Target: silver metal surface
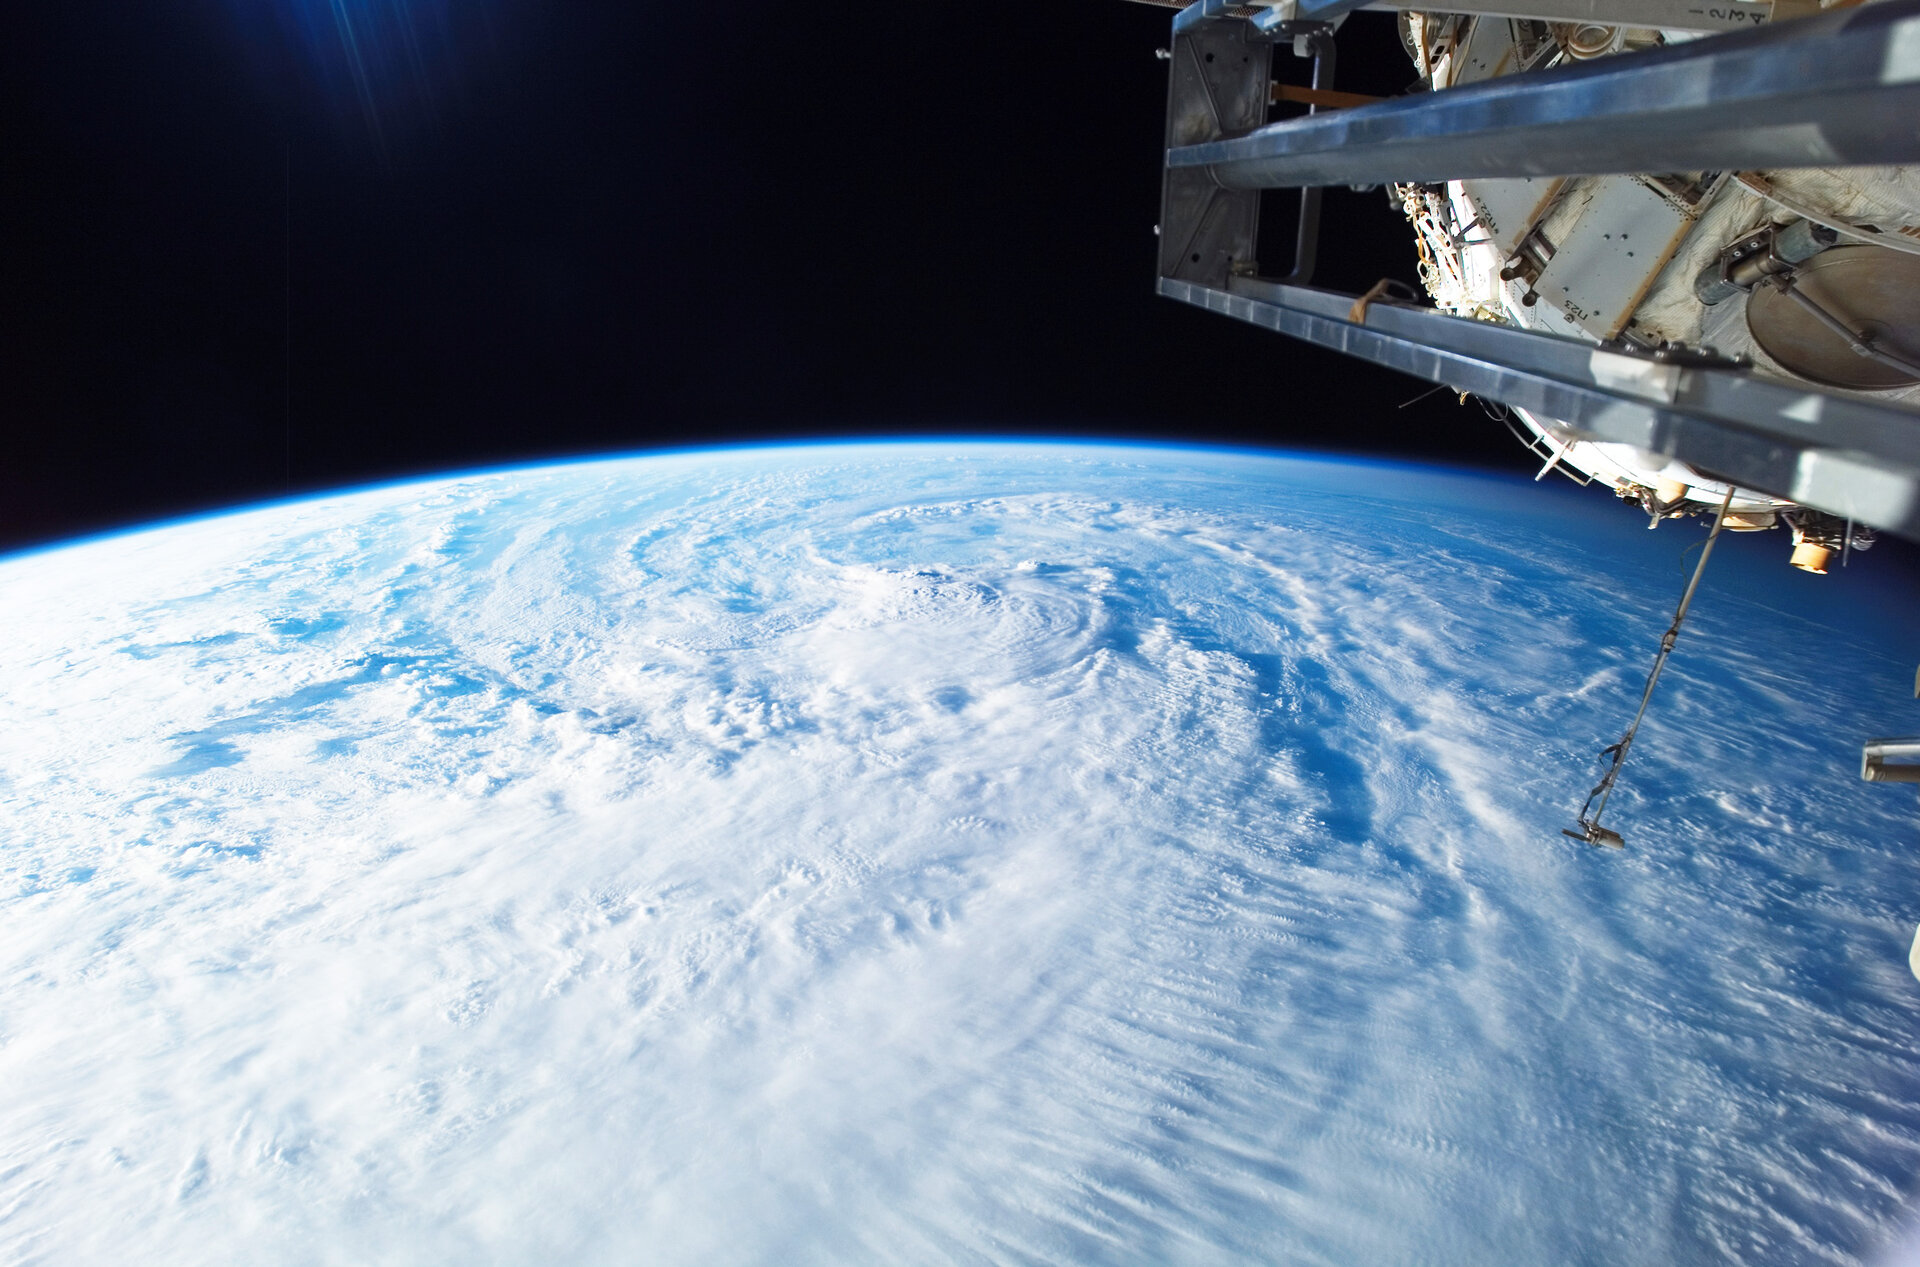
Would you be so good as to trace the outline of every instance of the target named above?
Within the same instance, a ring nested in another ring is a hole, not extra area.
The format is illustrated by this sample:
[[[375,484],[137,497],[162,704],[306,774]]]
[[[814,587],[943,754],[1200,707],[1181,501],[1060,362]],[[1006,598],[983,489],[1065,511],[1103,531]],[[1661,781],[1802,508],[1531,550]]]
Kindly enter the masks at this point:
[[[1444,12],[1561,22],[1707,32],[1712,33],[1747,29],[1800,14],[1804,11],[1793,6],[1730,0],[1702,4],[1699,0],[1446,0]],[[1427,0],[1374,0],[1360,5],[1341,0],[1300,0],[1294,15],[1297,19],[1320,18],[1357,8],[1394,11],[1427,10],[1423,7]]]
[[[1465,191],[1475,207],[1473,227],[1463,235],[1469,238],[1490,239],[1503,257],[1511,257],[1569,183],[1565,177],[1521,177],[1506,179],[1484,179],[1465,183]],[[1514,40],[1514,24],[1509,22],[1474,22],[1449,56],[1449,86],[1458,87],[1516,72],[1525,56]]]
[[[1863,746],[1861,776],[1863,780],[1877,782],[1920,783],[1920,738],[1873,740]],[[1916,940],[1916,954],[1920,956],[1920,940]]]
[[[1882,0],[1873,4],[1637,53],[1632,53],[1268,125],[1241,135],[1170,147],[1168,173],[1198,171],[1223,188],[1239,190],[1333,184],[1356,185],[1494,177],[1702,171],[1920,162],[1920,0]]]
[[[1783,227],[1770,222],[1725,247],[1718,257],[1699,270],[1692,285],[1695,296],[1703,305],[1712,306],[1750,291],[1754,285],[1770,276],[1793,271],[1793,267],[1832,247],[1839,236],[1835,229],[1803,218]]]
[[[1206,21],[1177,26],[1170,49],[1167,142],[1168,149],[1255,128],[1267,118],[1272,47],[1242,21]],[[1218,285],[1237,267],[1250,267],[1254,259],[1260,199],[1258,191],[1224,191],[1202,171],[1169,169],[1165,172],[1160,223],[1159,274]]]
[[[1293,265],[1288,272],[1275,279],[1291,284],[1310,285],[1316,267],[1324,188],[1315,186],[1300,190]],[[1293,50],[1296,56],[1307,56],[1312,58],[1311,87],[1315,90],[1330,89],[1333,82],[1337,59],[1334,31],[1330,24],[1319,24],[1304,31],[1293,40]],[[1319,104],[1308,104],[1309,114],[1319,113],[1322,108]]]
[[[1610,351],[1582,342],[1385,302],[1372,303],[1360,323],[1351,320],[1352,296],[1234,276],[1223,288],[1162,277],[1159,294],[1564,422],[1587,438],[1627,444],[1686,462],[1709,476],[1920,541],[1920,412],[1890,404],[1800,390],[1735,369],[1675,363]]]

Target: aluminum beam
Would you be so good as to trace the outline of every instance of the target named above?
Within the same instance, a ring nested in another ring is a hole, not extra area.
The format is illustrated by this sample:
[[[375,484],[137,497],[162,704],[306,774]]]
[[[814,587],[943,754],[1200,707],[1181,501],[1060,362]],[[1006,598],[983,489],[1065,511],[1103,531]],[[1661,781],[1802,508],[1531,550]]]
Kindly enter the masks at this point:
[[[1891,165],[1920,162],[1920,0],[1882,0],[1877,3],[1662,48],[1276,123],[1242,135],[1169,149],[1169,172],[1199,170],[1221,188],[1238,190],[1339,184],[1358,185],[1495,177],[1738,170],[1845,165]]]
[[[1820,6],[1807,0],[1719,0],[1710,4],[1697,0],[1452,0],[1444,10],[1429,9],[1422,0],[1285,0],[1275,6],[1275,12],[1288,20],[1333,20],[1355,10],[1438,12],[1717,33],[1738,30],[1818,12]]]
[[[1861,775],[1864,781],[1883,782],[1920,783],[1920,739],[1879,739],[1863,745]]]
[[[1719,0],[1710,4],[1699,0],[1445,0],[1444,12],[1562,22],[1719,33],[1750,29],[1766,23],[1816,13],[1819,6],[1792,0]],[[1350,0],[1300,0],[1293,15],[1299,20],[1328,20],[1327,15],[1359,6],[1369,10],[1431,12],[1431,0],[1370,0],[1358,6]]]
[[[1920,542],[1920,412],[1886,404],[1791,387],[1737,369],[1680,364],[1610,351],[1579,341],[1377,301],[1364,313],[1364,324],[1350,320],[1351,296],[1237,276],[1220,289],[1166,277],[1157,282],[1160,294],[1486,398],[1561,420],[1595,440],[1625,443],[1686,462],[1704,473]]]

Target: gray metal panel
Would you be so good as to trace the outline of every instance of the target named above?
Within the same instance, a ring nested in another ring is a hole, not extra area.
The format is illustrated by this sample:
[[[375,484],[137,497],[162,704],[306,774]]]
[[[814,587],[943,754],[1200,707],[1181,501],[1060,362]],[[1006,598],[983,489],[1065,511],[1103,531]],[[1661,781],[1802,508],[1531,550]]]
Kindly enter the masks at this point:
[[[1169,149],[1169,168],[1204,168],[1219,185],[1231,189],[1445,180],[1490,177],[1750,169],[1920,162],[1920,0],[1886,1],[1668,47],[1272,124],[1249,134]]]
[[[1581,209],[1571,223],[1555,222],[1553,256],[1532,283],[1540,302],[1557,309],[1580,330],[1602,341],[1617,337],[1693,226],[1694,216],[1635,177],[1610,176],[1582,182],[1568,197]]]
[[[1246,21],[1192,21],[1172,40],[1167,119],[1168,149],[1254,129],[1266,120],[1272,45],[1259,39]],[[1223,190],[1201,170],[1168,170],[1165,175],[1160,223],[1160,274],[1218,285],[1236,268],[1250,268],[1254,262],[1259,211],[1259,192]]]
[[[1626,443],[1687,462],[1706,474],[1920,541],[1920,413],[1886,404],[1801,390],[1733,369],[1682,365],[1608,351],[1594,345],[1421,309],[1375,302],[1360,325],[1349,320],[1350,296],[1237,276],[1222,290],[1164,278],[1157,284],[1161,294],[1494,400],[1560,419],[1596,440]]]

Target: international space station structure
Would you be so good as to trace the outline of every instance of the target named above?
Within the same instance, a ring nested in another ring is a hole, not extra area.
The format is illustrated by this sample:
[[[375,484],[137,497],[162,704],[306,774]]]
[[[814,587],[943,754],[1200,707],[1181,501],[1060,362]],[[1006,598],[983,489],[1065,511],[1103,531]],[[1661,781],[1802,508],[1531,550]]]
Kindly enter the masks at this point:
[[[1660,521],[1700,513],[1728,531],[1787,530],[1792,565],[1815,573],[1880,532],[1920,537],[1920,0],[1516,0],[1450,0],[1446,12],[1375,0],[1365,7],[1394,9],[1416,85],[1399,98],[1365,99],[1335,87],[1336,28],[1363,0],[1199,0],[1173,17],[1158,285],[1162,294],[1361,357],[1495,403],[1549,471],[1600,484]],[[1358,296],[1311,288],[1323,187],[1381,187],[1412,221],[1426,297],[1387,281]],[[1291,267],[1261,269],[1255,251],[1263,190],[1301,190]],[[1274,58],[1310,58],[1312,87],[1274,83]]]
[[[1712,527],[1623,738],[1603,750],[1604,771],[1567,835],[1600,846],[1624,842],[1600,821],[1720,533],[1787,528],[1792,566],[1817,574],[1882,531],[1920,541],[1920,39],[1920,0],[1450,0],[1443,11],[1417,7],[1417,0],[1196,0],[1173,16],[1157,284],[1161,294],[1339,350],[1493,402],[1550,471],[1601,484],[1660,522],[1708,514]],[[1412,223],[1426,296],[1388,279],[1357,295],[1312,288],[1324,188],[1384,188]],[[1359,7],[1393,10],[1418,81],[1394,99],[1366,99],[1334,87],[1338,25]],[[1290,264],[1263,270],[1256,248],[1264,190],[1300,190]],[[1920,783],[1920,739],[1870,741],[1862,752],[1863,778]],[[1312,62],[1310,86],[1273,81],[1276,50]]]

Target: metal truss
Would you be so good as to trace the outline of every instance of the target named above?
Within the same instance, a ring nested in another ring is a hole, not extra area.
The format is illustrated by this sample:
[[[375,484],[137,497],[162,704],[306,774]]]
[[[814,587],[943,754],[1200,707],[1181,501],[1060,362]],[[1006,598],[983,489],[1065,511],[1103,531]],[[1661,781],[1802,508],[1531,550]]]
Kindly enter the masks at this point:
[[[1584,342],[1377,300],[1356,315],[1353,296],[1237,276],[1221,289],[1163,277],[1159,294],[1368,360],[1401,372],[1564,421],[1595,440],[1619,442],[1680,459],[1709,475],[1920,541],[1920,413],[1882,403],[1799,389],[1728,366],[1684,363],[1605,349]]]
[[[1782,383],[1710,357],[1664,358],[1378,300],[1371,303],[1297,284],[1313,244],[1303,236],[1290,280],[1255,277],[1260,190],[1269,187],[1421,182],[1485,176],[1691,171],[1920,161],[1920,0],[1894,0],[1640,53],[1264,126],[1272,43],[1289,40],[1303,54],[1325,36],[1326,25],[1227,17],[1223,0],[1200,0],[1174,19],[1158,286],[1160,294],[1563,422],[1595,440],[1620,442],[1683,461],[1704,474],[1920,541],[1920,412],[1885,402]]]
[[[1213,184],[1230,189],[1424,182],[1490,177],[1737,170],[1846,165],[1888,165],[1920,161],[1920,0],[1886,1],[1721,36],[1296,119],[1169,148],[1168,170],[1200,169]],[[1193,18],[1186,25],[1196,31],[1229,20]],[[1259,19],[1239,24],[1259,31]]]

